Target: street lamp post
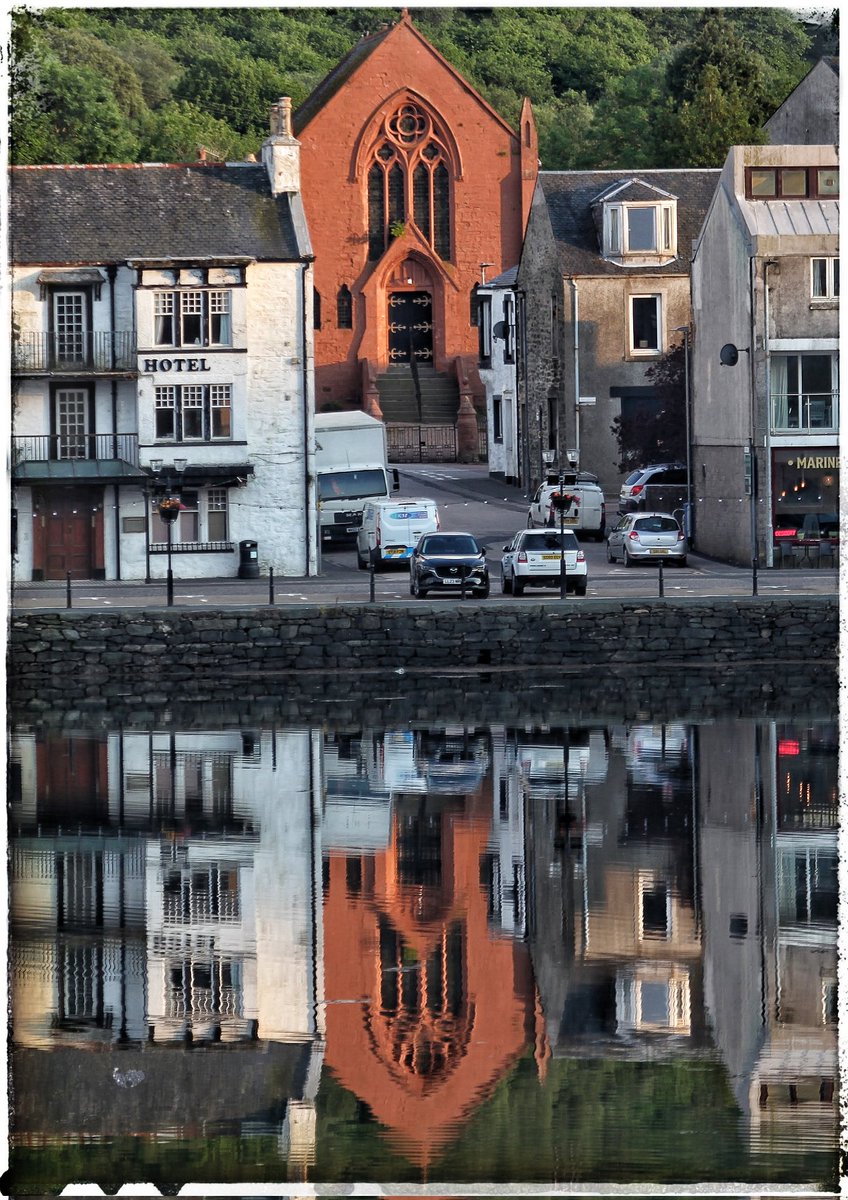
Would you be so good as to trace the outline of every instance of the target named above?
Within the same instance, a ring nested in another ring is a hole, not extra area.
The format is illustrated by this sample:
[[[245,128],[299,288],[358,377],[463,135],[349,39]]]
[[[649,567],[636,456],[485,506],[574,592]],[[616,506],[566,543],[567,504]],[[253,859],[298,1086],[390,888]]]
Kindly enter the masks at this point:
[[[166,525],[167,537],[166,603],[168,607],[173,606],[174,598],[172,562],[173,527],[179,515],[181,505],[179,497],[180,485],[174,486],[171,474],[172,468],[181,476],[185,469],[187,459],[174,459],[173,467],[168,467],[166,479],[159,489],[161,496],[157,506],[160,517]],[[161,459],[152,459],[151,468],[158,479],[163,467]]]
[[[566,578],[564,548],[564,539],[565,487],[563,470],[561,465],[559,477],[559,518],[560,546],[560,599],[563,600],[566,595]]]

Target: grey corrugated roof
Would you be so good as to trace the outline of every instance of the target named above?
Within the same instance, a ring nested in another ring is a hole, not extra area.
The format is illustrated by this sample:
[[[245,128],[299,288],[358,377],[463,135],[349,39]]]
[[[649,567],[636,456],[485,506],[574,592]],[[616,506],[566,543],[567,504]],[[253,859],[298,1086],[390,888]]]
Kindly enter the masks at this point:
[[[246,257],[274,261],[296,261],[301,259],[288,196],[272,197],[266,168],[261,164],[215,164],[192,163],[101,166],[45,166],[10,169],[10,230],[12,263],[106,263],[138,258],[175,258]]]
[[[558,246],[560,266],[564,274],[609,275],[619,277],[633,270],[645,275],[689,272],[693,240],[699,232],[720,176],[718,169],[652,170],[632,171],[589,171],[539,172],[538,182],[546,201],[554,237]],[[637,180],[670,194],[678,200],[677,258],[672,263],[654,267],[643,266],[627,268],[608,261],[601,257],[598,231],[592,207],[598,196],[618,183],[625,183],[630,180]]]
[[[751,232],[758,236],[822,236],[839,234],[839,202],[835,200],[824,200],[812,199],[791,201],[783,200],[748,200],[738,197],[737,201]]]

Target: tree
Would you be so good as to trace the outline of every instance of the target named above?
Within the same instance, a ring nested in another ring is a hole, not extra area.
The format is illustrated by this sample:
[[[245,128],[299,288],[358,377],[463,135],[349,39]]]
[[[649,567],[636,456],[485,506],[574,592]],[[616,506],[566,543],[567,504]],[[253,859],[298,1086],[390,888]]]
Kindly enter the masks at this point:
[[[617,465],[620,471],[625,474],[646,463],[682,461],[686,456],[685,343],[679,343],[671,348],[668,352],[645,372],[646,381],[653,386],[654,396],[641,403],[631,406],[611,423],[611,430],[617,439],[620,459]]]

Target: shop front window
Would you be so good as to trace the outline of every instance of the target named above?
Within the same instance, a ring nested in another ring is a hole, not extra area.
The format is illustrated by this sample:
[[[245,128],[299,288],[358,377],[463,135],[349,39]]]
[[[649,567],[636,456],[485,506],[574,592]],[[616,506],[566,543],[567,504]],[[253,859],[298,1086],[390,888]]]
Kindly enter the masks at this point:
[[[801,565],[836,565],[839,537],[839,456],[836,450],[787,450],[774,450],[772,467],[773,489],[773,525],[776,566]]]

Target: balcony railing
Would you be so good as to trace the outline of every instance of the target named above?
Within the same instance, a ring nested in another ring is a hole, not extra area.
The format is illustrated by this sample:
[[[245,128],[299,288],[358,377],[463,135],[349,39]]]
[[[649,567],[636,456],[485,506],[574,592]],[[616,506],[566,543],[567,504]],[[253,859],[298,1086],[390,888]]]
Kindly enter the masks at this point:
[[[771,400],[772,432],[776,434],[787,433],[812,433],[837,432],[839,424],[839,392],[827,392],[825,393],[772,393]]]
[[[25,462],[65,461],[70,460],[119,460],[134,466],[139,466],[138,434],[67,434],[16,436],[12,438],[12,453],[13,467]]]
[[[80,332],[67,333],[23,333],[14,339],[12,347],[12,374],[70,373],[74,374],[137,370],[136,334],[131,331],[109,332]]]

